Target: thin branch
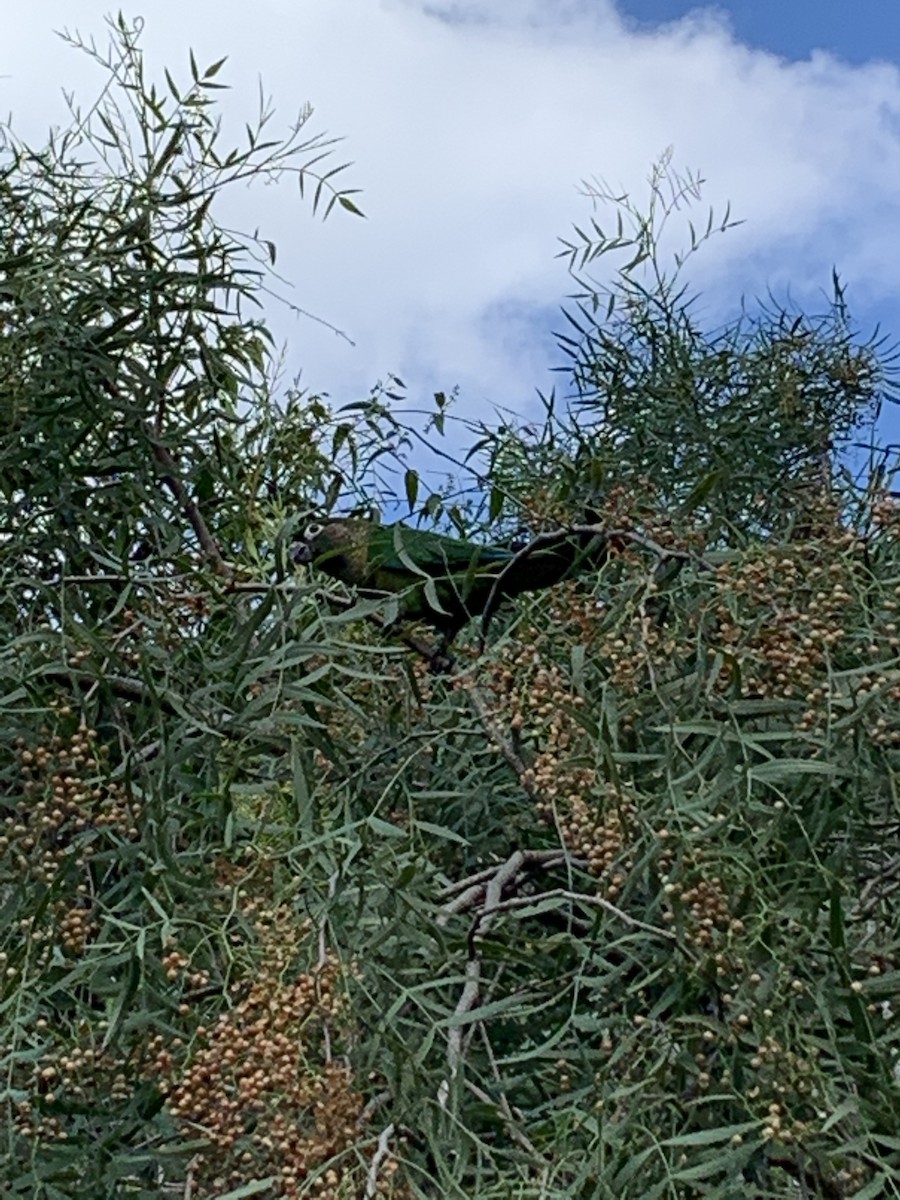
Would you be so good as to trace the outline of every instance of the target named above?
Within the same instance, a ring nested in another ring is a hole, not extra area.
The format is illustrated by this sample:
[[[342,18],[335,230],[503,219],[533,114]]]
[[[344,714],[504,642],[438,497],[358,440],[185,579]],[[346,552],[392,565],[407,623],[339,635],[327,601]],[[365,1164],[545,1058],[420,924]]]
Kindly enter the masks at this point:
[[[815,1194],[824,1197],[828,1200],[844,1200],[846,1193],[841,1185],[825,1176],[816,1163],[811,1160],[808,1165],[801,1162],[798,1157],[786,1155],[772,1156],[768,1158],[769,1165],[779,1167],[794,1178],[803,1189],[808,1185],[815,1189]]]
[[[652,925],[633,917],[620,908],[599,895],[574,892],[568,889],[558,888],[530,896],[514,897],[497,904],[494,909],[495,913],[530,907],[542,901],[557,899],[599,908],[620,920],[628,926],[677,944],[677,936],[673,931]]]
[[[600,524],[577,524],[539,533],[511,559],[497,575],[482,614],[480,639],[483,647],[490,621],[503,596],[503,581],[532,555],[560,545],[574,538],[587,540],[572,566],[573,572],[580,561],[589,560],[600,551],[607,552],[610,545],[626,543],[648,550],[662,562],[673,560],[693,563],[704,571],[712,571],[713,567],[696,553],[663,547],[651,539],[630,529],[610,529]]]
[[[465,970],[465,983],[454,1012],[454,1023],[448,1034],[447,1056],[449,1069],[449,1078],[442,1081],[438,1094],[439,1103],[445,1108],[449,1095],[451,1081],[457,1076],[462,1050],[463,1026],[461,1018],[475,1006],[480,992],[481,962],[478,945],[487,933],[493,921],[494,912],[501,899],[503,888],[516,877],[526,860],[523,851],[515,851],[506,861],[498,866],[486,881],[482,909],[473,926],[469,938],[469,956]]]
[[[158,755],[162,749],[164,744],[162,739],[157,739],[138,751],[134,751],[125,756],[122,761],[111,773],[111,779],[121,778],[138,763],[150,761]]]
[[[462,1056],[464,1016],[476,1006],[480,994],[482,967],[480,945],[498,916],[503,913],[531,907],[546,900],[557,900],[601,909],[627,926],[676,945],[691,958],[695,957],[689,949],[680,945],[675,932],[641,921],[601,896],[577,892],[564,888],[556,888],[530,896],[503,898],[503,892],[530,862],[549,867],[574,861],[562,851],[545,852],[516,850],[507,860],[493,868],[484,870],[445,890],[443,895],[452,897],[443,907],[438,923],[444,925],[450,915],[479,906],[468,937],[469,954],[464,973],[464,985],[454,1010],[447,1042],[448,1077],[442,1081],[438,1090],[438,1103],[446,1108],[452,1082],[457,1076]]]
[[[396,629],[386,623],[384,619],[376,613],[366,614],[366,620],[376,628],[388,634],[426,660],[435,672],[442,672],[446,667],[448,661],[440,647],[436,647],[420,639],[402,627]],[[357,602],[353,599],[331,591],[326,591],[321,593],[326,602],[346,610],[351,608]],[[359,589],[359,595],[379,596],[370,590]],[[234,590],[246,590],[240,585],[235,585]],[[386,599],[389,593],[383,593]]]
[[[99,573],[97,574],[65,575],[54,579],[42,580],[32,583],[26,580],[22,586],[54,588],[72,585],[86,586],[107,584],[151,588],[169,588],[180,581],[193,577],[186,573],[175,576],[160,575],[156,576]],[[289,579],[277,583],[231,582],[226,590],[230,593],[267,594],[273,591],[293,590],[296,585]],[[181,592],[172,594],[172,599],[182,601],[195,599],[202,593],[194,592]],[[234,565],[225,563],[230,573],[238,570]]]
[[[860,894],[859,907],[859,915],[864,918],[871,916],[881,903],[900,888],[900,857],[899,855],[890,861],[867,881]]]
[[[518,1127],[516,1116],[502,1087],[502,1077],[485,1024],[479,1021],[479,1027],[492,1075],[499,1091],[498,1106],[506,1122],[509,1134],[521,1147],[545,1165],[547,1160]],[[467,1087],[484,1102],[492,1103],[490,1097],[473,1083],[467,1080]],[[521,1111],[517,1109],[519,1118],[521,1121]]]
[[[463,890],[445,905],[438,923],[446,923],[447,915],[480,905],[469,935],[469,954],[464,973],[465,982],[453,1013],[453,1022],[447,1038],[447,1055],[449,1074],[439,1087],[438,1100],[442,1107],[446,1107],[451,1085],[458,1073],[462,1057],[463,1027],[462,1018],[476,1006],[480,994],[482,969],[480,946],[498,915],[504,912],[529,907],[549,899],[599,908],[631,927],[678,945],[677,934],[637,919],[601,896],[580,893],[561,888],[543,892],[533,896],[503,899],[503,891],[519,874],[529,861],[548,866],[570,861],[561,851],[545,854],[517,850],[505,861],[489,872],[480,872],[478,876],[462,882]]]
[[[527,794],[533,798],[536,796],[536,789],[524,779],[529,768],[510,740],[504,736],[489,710],[482,693],[473,685],[462,684],[463,689],[468,696],[488,736],[490,743],[496,747],[513,770]]]
[[[213,566],[217,573],[230,580],[232,574],[207,526],[198,506],[188,493],[171,453],[149,424],[145,423],[144,430],[158,462],[165,471],[164,480],[194,530],[203,552]]]
[[[154,692],[140,680],[118,675],[100,675],[74,669],[54,668],[40,672],[40,677],[64,684],[70,687],[74,685],[83,689],[87,689],[100,684],[109,689],[112,694],[122,699],[137,701],[157,701],[162,709],[173,715],[179,715],[179,710],[169,698],[167,692]]]
[[[371,1161],[367,1175],[364,1196],[366,1200],[373,1200],[378,1194],[378,1175],[381,1165],[390,1156],[390,1149],[389,1142],[394,1132],[395,1126],[391,1122],[379,1135],[375,1152]]]
[[[522,850],[517,852],[522,858],[525,864],[536,864],[547,869],[565,863],[580,869],[585,869],[588,865],[588,859],[574,858],[562,849],[550,849],[546,850]],[[497,866],[490,866],[444,888],[440,894],[441,898],[459,897],[459,893],[466,893],[474,886],[483,884],[495,874]],[[459,911],[457,900],[453,900],[445,909]],[[484,890],[479,886],[479,891]]]
[[[449,1031],[447,1042],[447,1057],[449,1069],[449,1077],[444,1079],[439,1086],[437,1096],[440,1107],[446,1108],[450,1093],[451,1082],[457,1076],[461,1059],[462,1041],[462,1024],[460,1018],[476,1005],[480,989],[481,962],[479,957],[470,957],[466,964],[465,973],[466,981],[452,1016],[458,1023]]]
[[[527,1137],[518,1127],[515,1121],[506,1097],[502,1092],[498,1101],[493,1100],[489,1094],[472,1082],[467,1080],[465,1086],[484,1105],[498,1109],[504,1121],[509,1135],[522,1149],[545,1165],[547,1160]]]
[[[357,1119],[357,1123],[361,1126],[365,1126],[379,1109],[392,1099],[390,1091],[384,1091],[377,1094],[370,1099],[362,1111]]]

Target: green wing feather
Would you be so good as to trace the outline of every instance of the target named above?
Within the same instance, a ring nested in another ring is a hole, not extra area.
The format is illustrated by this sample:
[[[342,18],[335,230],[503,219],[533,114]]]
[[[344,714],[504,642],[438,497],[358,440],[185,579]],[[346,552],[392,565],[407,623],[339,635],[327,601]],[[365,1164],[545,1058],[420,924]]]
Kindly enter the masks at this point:
[[[401,595],[400,617],[409,620],[424,619],[451,638],[468,620],[523,592],[552,587],[578,566],[603,560],[595,554],[585,554],[584,547],[569,541],[522,556],[501,547],[485,546],[433,532],[415,529],[401,523],[383,526],[358,518],[339,518],[308,529],[295,557],[350,585],[363,589]]]
[[[449,536],[412,528],[401,523],[373,528],[369,544],[371,559],[380,567],[393,572],[422,572],[433,577],[455,575],[477,569],[509,563],[514,557],[513,552],[497,547],[485,546]]]

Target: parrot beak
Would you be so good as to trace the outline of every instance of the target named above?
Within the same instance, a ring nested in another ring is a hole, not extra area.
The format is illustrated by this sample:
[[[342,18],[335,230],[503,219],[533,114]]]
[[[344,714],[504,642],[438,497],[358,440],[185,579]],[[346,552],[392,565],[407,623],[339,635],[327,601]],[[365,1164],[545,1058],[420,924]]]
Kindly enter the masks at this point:
[[[312,543],[322,532],[322,525],[313,522],[304,529],[301,539],[292,547],[291,556],[294,562],[301,564],[310,564],[314,558]]]

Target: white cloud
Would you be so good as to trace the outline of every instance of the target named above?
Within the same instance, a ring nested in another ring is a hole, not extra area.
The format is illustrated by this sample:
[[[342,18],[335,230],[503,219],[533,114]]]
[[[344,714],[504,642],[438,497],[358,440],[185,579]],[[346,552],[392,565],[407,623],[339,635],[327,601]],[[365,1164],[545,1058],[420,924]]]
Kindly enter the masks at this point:
[[[286,124],[306,99],[316,107],[313,127],[347,136],[338,154],[355,162],[345,179],[361,188],[367,222],[335,213],[324,226],[313,223],[291,187],[243,192],[236,202],[246,227],[261,226],[279,245],[279,269],[296,283],[295,302],[348,331],[355,350],[320,326],[271,313],[306,384],[343,401],[357,398],[390,370],[402,376],[415,397],[460,383],[465,411],[483,413],[491,400],[525,411],[537,388],[549,389],[547,312],[572,288],[556,255],[557,237],[587,218],[588,206],[575,190],[579,180],[597,175],[643,199],[649,164],[672,143],[677,166],[700,168],[708,183],[699,217],[710,202],[723,211],[726,200],[749,223],[713,243],[697,261],[696,280],[718,303],[792,283],[796,295],[827,285],[835,263],[867,304],[886,303],[895,293],[893,254],[900,207],[900,72],[888,64],[849,67],[823,54],[795,64],[737,43],[723,19],[707,11],[653,32],[633,29],[610,4],[549,0],[258,0],[251,5],[235,0],[157,0],[149,9],[145,41],[153,69],[185,64],[189,45],[203,64],[227,53],[231,112],[251,112],[260,75]],[[0,105],[31,138],[63,111],[53,98],[62,83],[90,100],[101,76],[55,40],[50,30],[66,25],[102,39],[105,4],[87,0],[45,0],[7,13],[0,67]]]

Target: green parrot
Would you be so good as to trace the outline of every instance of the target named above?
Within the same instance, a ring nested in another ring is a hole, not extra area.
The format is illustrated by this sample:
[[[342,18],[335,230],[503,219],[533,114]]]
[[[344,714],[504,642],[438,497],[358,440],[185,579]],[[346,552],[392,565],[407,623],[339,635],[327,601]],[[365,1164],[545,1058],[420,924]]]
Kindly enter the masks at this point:
[[[333,518],[322,524],[309,525],[292,553],[296,562],[310,564],[334,578],[370,594],[398,596],[398,620],[424,620],[442,634],[446,646],[470,619],[483,614],[487,619],[502,600],[556,585],[582,564],[599,565],[605,557],[605,543],[598,537],[565,539],[564,530],[553,544],[519,552],[499,547],[480,545],[450,536],[419,530],[401,523],[382,525],[360,518]]]

